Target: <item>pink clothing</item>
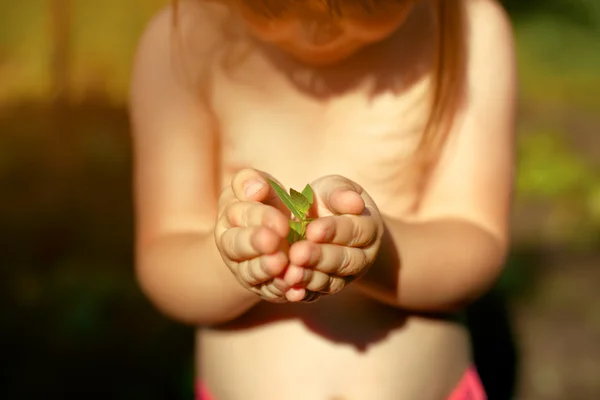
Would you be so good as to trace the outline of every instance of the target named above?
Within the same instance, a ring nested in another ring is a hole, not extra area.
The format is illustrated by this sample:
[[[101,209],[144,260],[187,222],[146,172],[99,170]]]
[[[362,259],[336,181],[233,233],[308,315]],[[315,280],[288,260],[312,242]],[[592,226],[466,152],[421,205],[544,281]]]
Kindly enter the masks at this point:
[[[466,372],[461,380],[448,399],[449,400],[487,400],[487,396],[484,389],[477,371],[474,367],[470,367]]]
[[[487,396],[485,392],[476,369],[473,366],[466,371],[461,380],[448,399],[449,400],[487,400]],[[196,400],[216,400],[209,392],[205,384],[199,382],[197,387]]]

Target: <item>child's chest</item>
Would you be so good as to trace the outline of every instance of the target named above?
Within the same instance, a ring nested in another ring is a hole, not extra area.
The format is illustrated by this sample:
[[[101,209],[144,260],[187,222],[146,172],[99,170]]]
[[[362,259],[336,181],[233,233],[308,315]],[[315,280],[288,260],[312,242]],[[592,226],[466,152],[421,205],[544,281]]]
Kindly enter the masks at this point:
[[[414,199],[414,172],[410,163],[420,140],[426,116],[423,110],[424,99],[418,96],[418,88],[402,95],[386,92],[369,96],[365,90],[333,97],[326,100],[303,93],[293,84],[277,78],[269,79],[262,77],[252,80],[223,79],[214,94],[214,107],[218,122],[220,138],[222,185],[229,183],[232,175],[241,168],[256,168],[272,175],[287,187],[299,188],[325,175],[338,174],[358,182],[370,193],[383,211],[392,214],[403,214]]]

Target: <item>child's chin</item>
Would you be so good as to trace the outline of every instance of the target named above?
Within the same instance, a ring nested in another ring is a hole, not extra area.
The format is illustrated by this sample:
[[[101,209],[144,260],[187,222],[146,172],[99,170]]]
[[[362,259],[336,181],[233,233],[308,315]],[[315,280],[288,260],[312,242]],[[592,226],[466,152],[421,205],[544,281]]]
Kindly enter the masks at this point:
[[[284,48],[282,49],[300,62],[307,65],[318,67],[323,67],[335,65],[349,58],[359,51],[361,47],[356,47],[358,48],[338,49],[334,51],[325,49],[317,49],[296,49]]]
[[[350,53],[331,55],[324,56],[319,54],[318,56],[305,54],[292,54],[293,57],[304,64],[311,66],[318,67],[323,67],[332,66],[338,64],[351,57],[355,52],[348,52]]]

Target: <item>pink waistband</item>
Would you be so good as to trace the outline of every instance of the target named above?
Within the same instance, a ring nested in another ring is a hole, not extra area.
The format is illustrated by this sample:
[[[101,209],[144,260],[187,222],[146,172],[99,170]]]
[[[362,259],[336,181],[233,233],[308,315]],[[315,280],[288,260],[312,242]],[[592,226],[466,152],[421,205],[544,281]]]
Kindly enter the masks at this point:
[[[461,380],[448,399],[449,400],[487,400],[487,396],[475,367],[471,367],[466,371]],[[198,382],[196,390],[196,400],[216,400],[208,390],[207,386],[202,382]]]
[[[461,380],[448,399],[449,400],[487,400],[487,396],[486,394],[478,373],[475,367],[471,367],[466,371]]]

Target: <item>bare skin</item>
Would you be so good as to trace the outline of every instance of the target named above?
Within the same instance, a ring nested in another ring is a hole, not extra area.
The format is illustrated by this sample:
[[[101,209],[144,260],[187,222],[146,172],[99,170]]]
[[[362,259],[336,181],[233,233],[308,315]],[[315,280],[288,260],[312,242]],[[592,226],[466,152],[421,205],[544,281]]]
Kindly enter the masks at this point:
[[[200,326],[197,336],[198,374],[218,400],[255,399],[391,399],[439,400],[447,398],[471,362],[468,336],[457,311],[491,287],[499,274],[506,249],[512,180],[515,73],[510,25],[500,8],[492,0],[466,0],[469,58],[467,103],[432,175],[422,176],[409,163],[428,113],[422,98],[429,88],[427,74],[432,55],[431,18],[428,1],[416,2],[409,12],[402,6],[374,36],[341,40],[327,51],[310,48],[293,34],[285,38],[261,30],[244,16],[218,5],[183,4],[180,11],[181,46],[171,40],[171,13],[167,10],[154,19],[142,39],[134,68],[131,102],[136,162],[137,270],[142,289],[161,311],[180,321]],[[289,189],[315,183],[317,196],[327,201],[319,215],[342,214],[311,226],[307,241],[286,246],[287,216],[267,185],[246,193],[250,182],[263,181],[267,174]],[[327,285],[317,303],[302,303],[308,287],[320,277],[341,275],[331,266],[343,258],[330,242],[349,248],[358,241],[348,230],[376,245],[371,252],[351,252],[350,260],[365,259],[351,273],[362,278]],[[234,26],[233,35],[224,35],[224,21]],[[424,178],[428,183],[425,193],[415,189]],[[184,56],[172,62],[175,47]],[[352,218],[366,210],[371,210],[364,219]]]

